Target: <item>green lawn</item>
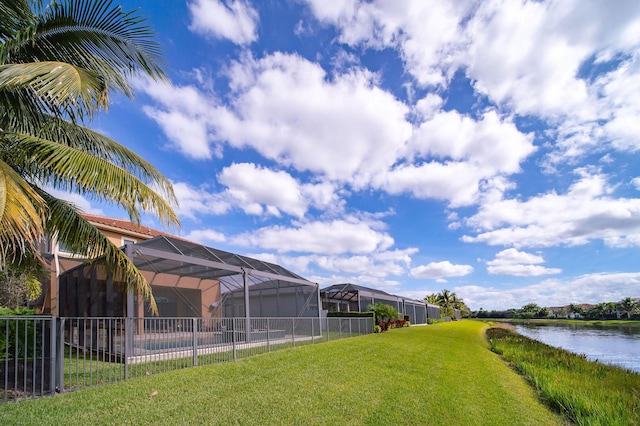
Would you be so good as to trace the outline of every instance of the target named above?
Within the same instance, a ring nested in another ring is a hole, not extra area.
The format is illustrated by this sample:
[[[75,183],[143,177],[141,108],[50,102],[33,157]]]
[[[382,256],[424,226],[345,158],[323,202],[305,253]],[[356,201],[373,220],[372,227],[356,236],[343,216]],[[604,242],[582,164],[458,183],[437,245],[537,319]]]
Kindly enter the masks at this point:
[[[328,424],[383,425],[559,425],[563,421],[545,408],[536,398],[533,390],[495,354],[489,350],[484,335],[486,324],[470,321],[391,330],[390,332],[295,348],[259,355],[236,362],[187,369],[42,399],[0,405],[0,425],[105,424],[188,424],[323,425]]]

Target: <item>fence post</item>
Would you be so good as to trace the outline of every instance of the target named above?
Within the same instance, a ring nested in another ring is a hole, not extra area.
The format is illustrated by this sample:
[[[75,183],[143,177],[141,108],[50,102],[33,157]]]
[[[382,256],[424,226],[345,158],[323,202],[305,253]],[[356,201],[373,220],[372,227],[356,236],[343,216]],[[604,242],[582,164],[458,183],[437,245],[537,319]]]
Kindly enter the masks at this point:
[[[314,318],[311,318],[311,330],[312,344],[316,343],[315,342],[314,324]]]
[[[124,353],[125,357],[124,361],[125,371],[125,375],[124,379],[127,380],[129,379],[129,360],[133,347],[134,335],[133,337],[134,318],[128,317],[126,318],[125,327]]]
[[[232,336],[233,356],[233,360],[236,361],[237,361],[237,356],[236,341],[235,318],[231,318],[232,324]]]
[[[327,337],[327,341],[331,340],[330,339],[330,335],[329,322],[329,317],[326,317],[326,325]]]
[[[269,318],[266,319],[267,329],[267,344],[268,352],[271,352],[270,339],[270,330],[271,332]]]
[[[349,318],[349,337],[353,337],[352,332],[352,318]]]
[[[292,318],[292,346],[295,347],[295,318]]]
[[[66,318],[60,318],[57,322],[57,338],[56,349],[57,353],[56,358],[56,369],[57,379],[56,377],[57,390],[59,393],[63,393],[65,389],[64,384],[64,362],[65,360],[64,356],[65,338],[65,326]]]
[[[56,336],[56,330],[57,324],[56,317],[52,315],[50,319],[49,328],[50,326],[50,334],[49,339],[50,343],[49,354],[49,369],[50,367],[49,376],[49,388],[50,395],[54,395],[56,386],[56,345],[57,341]]]
[[[192,336],[193,358],[193,366],[197,366],[198,364],[198,353],[197,349],[198,347],[197,326],[197,318],[193,317],[195,318],[192,318]]]

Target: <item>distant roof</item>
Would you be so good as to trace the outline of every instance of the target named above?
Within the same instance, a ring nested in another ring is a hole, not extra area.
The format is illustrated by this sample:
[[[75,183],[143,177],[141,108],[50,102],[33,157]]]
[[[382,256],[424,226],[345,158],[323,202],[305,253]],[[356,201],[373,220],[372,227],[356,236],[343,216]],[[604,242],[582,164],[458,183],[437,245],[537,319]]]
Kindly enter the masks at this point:
[[[371,297],[372,296],[379,299],[394,300],[404,300],[405,302],[410,301],[415,303],[426,304],[426,302],[402,296],[391,294],[382,290],[367,287],[349,283],[345,283],[341,284],[336,284],[325,288],[321,290],[321,293],[325,293],[330,298],[345,300],[350,300],[353,298],[349,294],[354,295],[358,293]]]
[[[128,220],[83,213],[80,215],[94,225],[101,225],[132,233],[134,233],[146,236],[150,238],[162,235],[177,238],[176,236],[142,225],[136,224]]]
[[[354,284],[348,283],[341,284],[336,284],[325,288],[320,291],[323,292],[331,293],[342,292],[364,292],[381,295],[390,296],[394,296],[386,292],[378,289],[370,288]]]

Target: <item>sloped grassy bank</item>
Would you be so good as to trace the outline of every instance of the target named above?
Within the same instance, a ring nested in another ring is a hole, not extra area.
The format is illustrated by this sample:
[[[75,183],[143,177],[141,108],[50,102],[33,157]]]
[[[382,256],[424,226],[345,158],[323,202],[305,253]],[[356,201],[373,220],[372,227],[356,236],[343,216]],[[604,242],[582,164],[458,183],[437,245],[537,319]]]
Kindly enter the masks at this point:
[[[564,421],[542,404],[526,381],[489,350],[485,335],[487,325],[473,320],[428,326],[394,329],[388,332],[284,350],[256,356],[232,363],[186,369],[33,401],[0,405],[0,424],[5,425],[87,425],[115,424],[156,425],[403,425],[509,425],[561,425]]]
[[[640,374],[587,360],[584,356],[574,354],[562,349],[556,348],[518,334],[511,330],[503,327],[492,327],[486,331],[493,351],[499,354],[529,381],[548,405],[577,425],[601,425],[605,426],[624,425],[640,425]]]

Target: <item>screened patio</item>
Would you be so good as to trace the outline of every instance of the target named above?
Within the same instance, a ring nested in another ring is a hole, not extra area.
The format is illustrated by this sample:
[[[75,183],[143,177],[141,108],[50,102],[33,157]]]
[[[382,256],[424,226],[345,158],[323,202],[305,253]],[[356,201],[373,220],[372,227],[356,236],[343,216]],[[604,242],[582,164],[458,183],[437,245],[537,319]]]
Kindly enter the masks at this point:
[[[353,312],[365,312],[369,310],[368,306],[378,303],[382,303],[391,306],[400,314],[404,316],[408,316],[412,324],[423,324],[427,323],[428,314],[427,307],[425,302],[390,294],[381,290],[366,287],[348,283],[343,284],[336,284],[321,290],[321,297],[323,308],[330,311]]]
[[[239,318],[264,317],[320,317],[319,286],[278,265],[167,236],[159,236],[139,243],[124,245],[123,250],[150,283],[157,304],[159,317]],[[121,283],[115,282],[99,261],[83,264],[60,275],[59,297],[60,315],[74,317],[117,317],[142,318],[151,316],[147,301],[136,294],[123,292]]]

